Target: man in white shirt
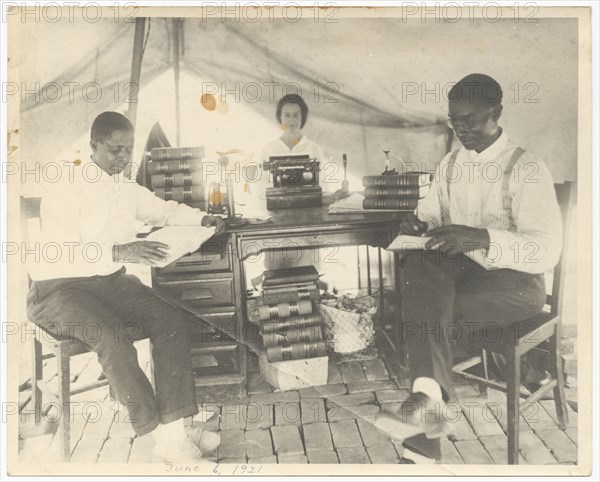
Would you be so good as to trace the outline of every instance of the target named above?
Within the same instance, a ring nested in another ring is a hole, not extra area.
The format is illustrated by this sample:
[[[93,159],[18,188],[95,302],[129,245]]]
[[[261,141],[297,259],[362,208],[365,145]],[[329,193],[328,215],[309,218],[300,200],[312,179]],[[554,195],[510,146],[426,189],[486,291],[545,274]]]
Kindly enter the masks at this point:
[[[403,333],[408,346],[413,393],[396,414],[382,414],[375,424],[406,439],[405,446],[416,448],[433,458],[439,458],[439,444],[424,443],[426,439],[437,440],[447,428],[442,413],[450,392],[453,342],[468,343],[469,333],[487,328],[504,329],[541,311],[545,303],[546,293],[543,274],[555,266],[561,253],[562,231],[561,217],[551,176],[545,165],[533,156],[512,144],[498,124],[502,111],[502,90],[495,80],[483,74],[471,74],[457,83],[449,93],[449,122],[463,147],[445,156],[438,167],[434,184],[415,212],[404,219],[399,230],[404,234],[431,236],[425,247],[432,251],[420,251],[405,255],[401,288]],[[437,412],[437,416],[425,417],[425,412]]]
[[[134,138],[133,126],[126,117],[115,112],[104,112],[95,119],[91,129],[91,158],[89,162],[73,164],[58,183],[49,185],[41,203],[41,243],[52,243],[65,248],[58,260],[42,258],[28,270],[32,281],[28,297],[28,317],[35,323],[58,338],[74,337],[86,343],[97,355],[103,371],[118,399],[129,411],[129,417],[137,436],[152,433],[156,440],[154,454],[158,460],[186,463],[201,459],[201,449],[210,450],[216,448],[220,439],[217,434],[195,432],[195,444],[186,434],[182,419],[198,412],[191,362],[188,327],[190,322],[185,312],[166,302],[134,276],[125,274],[124,261],[153,265],[168,258],[168,246],[162,243],[143,240],[131,242],[136,232],[136,221],[157,225],[199,225],[223,227],[223,220],[185,205],[159,199],[147,189],[120,175],[130,161]],[[156,394],[138,363],[133,341],[149,337],[152,343]]]

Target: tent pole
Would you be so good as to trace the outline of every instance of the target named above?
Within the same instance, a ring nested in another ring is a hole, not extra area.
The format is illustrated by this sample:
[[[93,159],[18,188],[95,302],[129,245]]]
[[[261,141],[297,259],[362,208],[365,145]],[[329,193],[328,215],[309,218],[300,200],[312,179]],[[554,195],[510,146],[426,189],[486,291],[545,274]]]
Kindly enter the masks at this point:
[[[141,17],[136,19],[131,72],[130,79],[130,88],[129,90],[132,94],[129,103],[127,116],[135,128],[137,112],[138,99],[138,95],[140,87],[141,70],[143,57],[143,48],[146,18]]]
[[[182,19],[174,19],[174,45],[175,49],[174,56],[174,69],[175,91],[176,126],[176,136],[177,146],[181,146],[181,123],[180,100],[180,68],[181,50],[182,44],[181,40],[182,32]]]
[[[138,99],[138,95],[140,87],[141,69],[143,57],[145,26],[146,18],[140,17],[136,19],[134,39],[130,80],[128,92],[130,92],[129,103],[127,115],[135,130],[137,113]],[[127,178],[131,178],[134,165],[130,164],[126,169],[125,174]],[[143,179],[145,179],[145,172],[146,166],[143,162],[139,169],[142,170]]]

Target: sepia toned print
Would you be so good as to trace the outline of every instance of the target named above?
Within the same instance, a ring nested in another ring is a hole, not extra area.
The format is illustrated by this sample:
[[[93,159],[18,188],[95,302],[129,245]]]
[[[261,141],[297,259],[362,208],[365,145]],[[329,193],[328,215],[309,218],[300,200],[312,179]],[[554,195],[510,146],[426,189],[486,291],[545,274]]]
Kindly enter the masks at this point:
[[[192,7],[82,4],[62,4],[5,5],[2,26],[7,29],[8,55],[2,93],[8,120],[2,184],[7,193],[7,238],[3,240],[8,306],[2,332],[7,349],[4,412],[8,475],[234,476],[588,475],[591,471],[592,417],[591,174],[591,119],[590,8],[443,4],[358,7],[329,2],[321,7],[281,3],[275,6],[209,3]]]

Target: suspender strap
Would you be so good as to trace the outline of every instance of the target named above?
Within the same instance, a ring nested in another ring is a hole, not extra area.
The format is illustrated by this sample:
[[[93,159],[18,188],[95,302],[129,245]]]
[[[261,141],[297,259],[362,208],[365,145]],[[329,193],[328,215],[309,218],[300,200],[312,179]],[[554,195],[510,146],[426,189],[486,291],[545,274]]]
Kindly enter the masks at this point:
[[[450,188],[451,183],[456,181],[455,176],[455,165],[457,157],[459,150],[455,150],[451,155],[448,163],[446,172],[447,180],[447,190],[448,200],[450,200]],[[450,201],[449,201],[447,206],[443,203],[441,203],[441,214],[443,225],[450,224]]]
[[[515,165],[524,152],[524,149],[517,147],[513,153],[503,173],[502,198],[503,208],[506,213],[509,220],[511,231],[515,229],[514,217],[512,210],[512,197],[510,191],[510,178]],[[455,150],[452,154],[449,160],[447,168],[447,186],[448,200],[450,200],[450,186],[454,179],[455,164],[459,150]]]
[[[515,225],[512,207],[512,197],[510,191],[510,178],[515,165],[518,160],[525,151],[518,146],[513,153],[503,173],[502,198],[503,204],[503,208],[507,215],[509,220],[510,226],[509,230],[514,232]]]

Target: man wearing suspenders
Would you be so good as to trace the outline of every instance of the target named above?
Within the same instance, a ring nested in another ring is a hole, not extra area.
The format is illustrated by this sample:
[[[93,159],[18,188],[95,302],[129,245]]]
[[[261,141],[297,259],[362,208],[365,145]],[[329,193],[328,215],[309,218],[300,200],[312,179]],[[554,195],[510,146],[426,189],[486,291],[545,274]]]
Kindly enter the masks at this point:
[[[439,437],[451,428],[444,417],[451,382],[453,359],[453,342],[468,344],[469,332],[508,329],[513,323],[530,317],[542,310],[546,296],[544,273],[552,269],[559,260],[562,240],[561,217],[551,176],[546,166],[528,152],[512,144],[498,123],[502,112],[502,89],[495,80],[484,74],[471,74],[458,82],[449,92],[449,123],[463,147],[447,154],[437,168],[435,180],[427,196],[421,200],[416,211],[403,220],[400,230],[403,234],[428,236],[427,249],[405,255],[403,261],[403,279],[398,291],[402,299],[403,332],[408,346],[413,392],[396,413],[381,413],[375,425],[403,440],[406,447],[414,449],[431,458],[440,459]]]

